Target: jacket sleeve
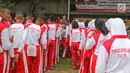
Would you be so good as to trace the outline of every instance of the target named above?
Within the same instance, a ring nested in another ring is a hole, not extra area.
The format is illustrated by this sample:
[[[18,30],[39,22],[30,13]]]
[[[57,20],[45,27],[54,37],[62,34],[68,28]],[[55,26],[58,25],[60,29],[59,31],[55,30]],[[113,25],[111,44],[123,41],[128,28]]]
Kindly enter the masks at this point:
[[[87,50],[91,50],[96,43],[96,42],[93,37],[91,38],[86,41],[86,44],[85,49]]]
[[[72,36],[72,33],[70,31],[70,37],[69,46],[72,46],[72,38],[71,40]]]
[[[60,37],[62,33],[62,27],[58,27],[57,31],[56,32],[56,37]]]
[[[97,60],[96,71],[95,73],[105,73],[105,70],[106,64],[108,60],[108,54],[104,46],[102,44],[99,48],[99,52]]]
[[[9,30],[10,29],[6,28],[2,30],[1,35],[2,46],[4,50],[9,50],[10,47],[11,49],[11,45],[12,45],[9,39],[10,37],[9,33],[10,35]]]
[[[14,49],[13,48],[9,48],[8,52],[11,57],[14,57]],[[13,36],[12,35],[12,32],[11,27],[10,25],[9,32],[9,37]]]
[[[28,28],[24,29],[26,30],[23,30],[22,38],[21,39],[19,47],[18,52],[21,52],[24,47],[25,43],[28,33]]]
[[[68,26],[66,26],[66,29],[65,38],[67,38],[69,30]]]
[[[84,30],[82,30],[81,36],[80,47],[79,45],[79,50],[83,50],[81,49],[83,48],[85,44],[85,39],[86,41],[85,36]]]
[[[44,31],[41,37],[40,42],[41,43],[43,48],[46,49],[47,45],[47,31]]]

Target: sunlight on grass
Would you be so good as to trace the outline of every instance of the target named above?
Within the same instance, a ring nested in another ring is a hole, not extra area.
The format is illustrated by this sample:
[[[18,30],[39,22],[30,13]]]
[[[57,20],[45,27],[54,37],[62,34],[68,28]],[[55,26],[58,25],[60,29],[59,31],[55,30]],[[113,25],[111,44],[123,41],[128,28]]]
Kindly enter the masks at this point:
[[[73,70],[72,63],[71,59],[60,59],[60,61],[57,65],[53,66],[53,68],[54,70],[47,72],[45,73],[78,73],[78,70]]]

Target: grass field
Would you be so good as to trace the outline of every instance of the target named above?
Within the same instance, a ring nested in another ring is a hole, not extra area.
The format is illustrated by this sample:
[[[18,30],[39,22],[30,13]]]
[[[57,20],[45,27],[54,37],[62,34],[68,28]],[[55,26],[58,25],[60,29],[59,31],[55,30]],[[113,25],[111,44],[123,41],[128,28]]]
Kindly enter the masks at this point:
[[[71,59],[60,59],[59,63],[57,65],[53,66],[53,70],[52,71],[48,71],[45,73],[78,73],[78,70],[73,70],[72,63]]]

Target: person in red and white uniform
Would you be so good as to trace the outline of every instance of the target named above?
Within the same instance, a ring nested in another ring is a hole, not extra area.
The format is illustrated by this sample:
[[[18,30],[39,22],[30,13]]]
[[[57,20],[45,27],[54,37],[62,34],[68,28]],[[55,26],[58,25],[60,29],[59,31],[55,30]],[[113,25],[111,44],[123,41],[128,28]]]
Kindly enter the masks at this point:
[[[71,57],[71,49],[69,44],[70,40],[70,31],[72,30],[72,26],[68,20],[68,23],[66,27],[66,33],[65,37],[67,41],[66,42],[67,46],[66,47],[66,55],[67,57]]]
[[[68,51],[67,47],[68,45],[67,45],[67,39],[66,39],[66,28],[65,28],[66,26],[65,25],[67,25],[67,22],[63,22],[63,24],[62,24],[62,30],[61,31],[62,31],[62,34],[61,34],[61,44],[62,44],[63,53],[62,56],[64,58],[67,57]],[[71,52],[71,51],[70,52]],[[71,53],[70,54],[71,54]]]
[[[22,24],[24,20],[24,14],[23,16],[22,11],[21,13],[20,11],[16,13],[15,18],[16,23],[11,25],[10,27],[11,31],[10,30],[12,36],[13,34],[14,37],[14,42],[12,44],[11,49],[15,50],[14,51],[15,57],[14,62],[11,63],[14,64],[15,64],[15,68],[13,69],[11,73],[28,73],[28,69],[26,59],[25,51],[24,50],[19,48],[21,39],[22,37],[23,32],[24,28],[24,25]]]
[[[41,25],[44,24],[44,17],[43,15],[39,15],[36,20],[36,23],[34,24],[29,25],[24,31],[22,37],[21,41],[21,45],[20,47],[21,49],[24,48],[26,54],[28,67],[29,71],[29,73],[42,73],[43,71],[43,67],[42,69],[43,65],[42,63],[43,57],[42,52],[41,52],[43,48],[46,49],[46,42],[47,38],[46,40],[46,35],[44,35],[44,33],[46,29],[42,28]]]
[[[47,25],[48,27],[47,35],[48,39],[48,48],[47,46],[48,50],[48,70],[52,70],[53,62],[55,57],[54,57],[56,46],[56,30],[57,28],[55,22],[54,24],[54,19],[55,19],[53,15],[51,15],[50,14],[49,19],[50,20]]]
[[[110,38],[106,37],[108,36],[108,31],[106,25],[105,27],[105,23],[103,19],[99,18],[97,18],[95,22],[95,29],[96,27],[95,35],[89,39],[87,40],[85,48],[86,50],[90,50],[93,49],[91,60],[90,65],[90,73],[94,73],[95,69],[96,61],[97,63],[97,58],[99,50],[100,49],[98,49],[101,44],[106,40]]]
[[[124,22],[123,21],[121,18],[115,18],[109,23],[111,23],[110,26],[110,31],[112,36],[111,39],[110,39],[106,41],[101,45],[100,44],[99,51],[97,61],[97,62],[96,66],[95,71],[94,73],[130,73],[129,66],[130,68],[130,51],[129,53],[130,47],[130,39],[128,38]]]
[[[63,15],[62,18],[63,18],[63,22],[67,22],[67,18],[66,15]]]
[[[11,57],[12,59],[14,56],[13,49],[12,51],[11,46],[14,40],[13,41],[13,37],[14,36],[10,35],[9,29],[10,25],[9,26],[8,22],[10,15],[10,10],[5,8],[6,9],[2,9],[1,11],[1,15],[2,19],[0,22],[0,36],[1,34],[0,39],[0,73],[9,73],[9,69]]]
[[[26,24],[25,22],[24,27],[28,27],[29,25],[33,24],[34,17],[33,16],[31,13],[27,13],[26,18]]]
[[[80,54],[77,54],[78,51],[80,51],[79,48],[81,37],[81,30],[79,29],[78,22],[74,21],[72,24],[72,28],[73,28],[70,33],[70,45],[72,48],[71,47],[72,51],[72,55],[73,69],[76,70],[77,70],[79,66],[80,62]],[[78,64],[77,62],[78,60]]]
[[[79,73],[88,73],[89,72],[89,68],[91,56],[92,54],[92,50],[88,50],[90,51],[84,49],[85,47],[86,42],[89,38],[93,36],[94,32],[94,28],[92,28],[92,26],[95,27],[94,22],[96,21],[94,20],[89,21],[91,22],[87,21],[83,22],[85,23],[85,26],[86,28],[82,30],[81,41],[79,50],[80,48],[81,52],[81,61]],[[89,28],[88,26],[89,24]],[[91,26],[91,27],[90,28],[90,26]],[[93,30],[92,31],[92,29],[93,29]]]
[[[44,38],[45,39],[41,39],[41,43],[42,41],[44,45],[45,44],[44,41],[46,41],[46,43],[45,47],[42,47],[43,53],[43,72],[45,72],[47,67],[47,56],[48,52],[47,45],[48,39],[47,41],[47,30],[48,32],[47,23],[48,17],[46,16],[44,16],[44,24],[42,26],[43,29],[44,27],[45,31],[43,35],[45,37],[46,37],[46,39]]]
[[[61,17],[59,17],[57,18],[56,29],[57,27],[56,32],[57,30],[56,35],[56,48],[54,56],[54,64],[58,64],[56,63],[59,62],[59,51],[60,45],[61,41],[60,43],[62,32],[62,28],[63,30],[62,26],[63,22],[63,18]]]

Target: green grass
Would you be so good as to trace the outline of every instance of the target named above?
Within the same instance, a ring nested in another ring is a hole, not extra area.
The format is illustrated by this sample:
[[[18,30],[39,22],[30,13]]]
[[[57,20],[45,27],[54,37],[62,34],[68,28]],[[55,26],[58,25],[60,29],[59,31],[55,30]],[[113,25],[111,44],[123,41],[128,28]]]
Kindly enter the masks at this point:
[[[53,70],[51,71],[45,72],[48,73],[78,73],[78,70],[73,70],[72,63],[71,59],[60,59],[59,63],[57,65],[53,66]]]

